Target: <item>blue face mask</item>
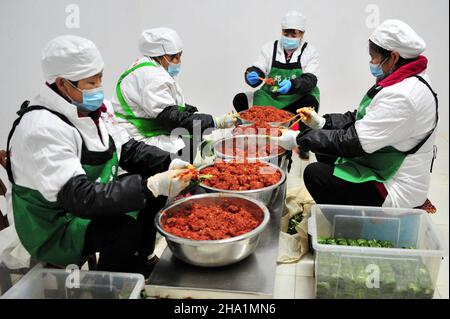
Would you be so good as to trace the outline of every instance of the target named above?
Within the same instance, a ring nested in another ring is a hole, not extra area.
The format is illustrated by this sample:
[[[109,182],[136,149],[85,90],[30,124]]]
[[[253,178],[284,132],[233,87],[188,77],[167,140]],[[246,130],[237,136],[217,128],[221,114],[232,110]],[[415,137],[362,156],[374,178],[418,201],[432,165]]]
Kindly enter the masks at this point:
[[[176,64],[170,63],[168,69],[168,73],[173,77],[177,76],[180,72],[181,70],[181,63]]]
[[[284,36],[282,36],[282,40],[281,38],[283,48],[287,50],[293,50],[298,48],[300,43],[300,39],[298,38],[291,38]]]
[[[177,64],[172,63],[170,62],[164,57],[169,65],[168,68],[167,72],[168,72],[170,76],[175,77],[180,73],[181,69],[181,62]]]
[[[69,81],[69,82],[73,87],[82,92],[82,99],[83,99],[81,103],[72,100],[72,104],[74,104],[80,111],[91,112],[98,110],[102,104],[104,99],[104,91],[103,87],[100,87],[88,90],[82,90],[76,87]]]
[[[386,60],[385,58],[380,64],[374,64],[369,62],[370,68],[370,70],[373,76],[377,78],[381,78],[385,76],[384,72],[381,67],[382,65]]]

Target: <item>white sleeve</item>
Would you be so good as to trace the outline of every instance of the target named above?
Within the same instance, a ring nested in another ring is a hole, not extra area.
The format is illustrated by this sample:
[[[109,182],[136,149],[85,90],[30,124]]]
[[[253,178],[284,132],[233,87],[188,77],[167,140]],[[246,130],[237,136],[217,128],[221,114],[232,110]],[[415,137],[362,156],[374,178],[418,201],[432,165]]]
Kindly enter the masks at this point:
[[[176,97],[172,91],[170,82],[166,78],[155,76],[147,81],[141,92],[141,104],[144,111],[152,118],[156,118],[160,112],[162,112],[167,106],[176,105]]]
[[[394,93],[395,92],[381,92],[378,94],[383,94],[382,98],[377,99],[377,95],[372,103],[366,110],[366,114],[362,119],[355,122],[355,128],[364,151],[368,153],[372,153],[380,149],[388,146],[392,146],[409,138],[414,132],[414,127],[415,123],[414,116],[414,107],[413,103],[407,96]]]
[[[82,167],[81,162],[77,154],[79,146],[73,133],[69,128],[66,133],[58,130],[50,130],[44,127],[33,131],[26,134],[21,142],[24,146],[25,154],[21,154],[23,158],[20,162],[28,167],[22,168],[22,174],[24,171],[27,176],[23,176],[33,188],[38,191],[49,201],[53,202],[57,200],[57,195],[70,178],[82,174],[86,174]],[[17,182],[19,181],[14,177]]]
[[[268,43],[262,47],[260,54],[256,60],[253,64],[253,66],[257,67],[263,71],[267,76],[269,72],[271,65],[273,47],[273,43]],[[272,49],[269,49],[271,45]]]
[[[319,77],[320,72],[319,61],[319,55],[316,49],[310,45],[308,43],[308,45],[301,59],[302,68],[304,73],[309,73],[313,74],[317,77]]]

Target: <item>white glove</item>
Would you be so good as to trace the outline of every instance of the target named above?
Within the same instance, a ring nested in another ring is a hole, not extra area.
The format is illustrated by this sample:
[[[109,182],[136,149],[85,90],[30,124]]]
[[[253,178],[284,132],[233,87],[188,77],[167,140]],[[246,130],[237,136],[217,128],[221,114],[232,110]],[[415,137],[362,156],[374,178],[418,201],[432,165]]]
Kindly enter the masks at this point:
[[[173,159],[169,165],[168,170],[182,169],[186,169],[191,168],[192,165],[188,162],[182,160],[178,158]]]
[[[283,130],[282,136],[278,137],[271,137],[272,142],[273,141],[286,150],[294,150],[298,148],[297,140],[297,136],[298,136],[300,132],[299,131],[287,130]]]
[[[176,196],[189,185],[190,180],[193,176],[189,174],[183,175],[186,170],[180,169],[176,169],[174,170],[169,170],[165,172],[154,175],[147,179],[147,185],[148,189],[152,192],[155,197],[162,195],[170,198]]]
[[[313,108],[309,107],[305,107],[300,109],[299,110],[298,108],[297,113],[301,114],[301,118],[304,123],[311,128],[316,129],[322,129],[326,122],[325,118],[322,117],[317,114]]]
[[[198,152],[194,160],[194,161],[193,165],[197,168],[205,165],[209,165],[213,164],[216,158],[216,156],[215,155],[202,157],[200,154],[200,152]]]
[[[214,117],[215,127],[218,128],[222,129],[225,128],[229,128],[234,127],[237,120],[237,115],[232,113],[228,113],[218,117]]]

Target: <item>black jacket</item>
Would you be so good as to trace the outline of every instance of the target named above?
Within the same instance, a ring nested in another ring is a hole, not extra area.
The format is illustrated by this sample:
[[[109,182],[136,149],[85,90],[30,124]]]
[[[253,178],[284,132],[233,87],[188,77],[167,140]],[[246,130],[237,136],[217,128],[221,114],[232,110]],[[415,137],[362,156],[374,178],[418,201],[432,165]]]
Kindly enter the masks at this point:
[[[312,129],[308,128],[300,133],[297,138],[297,143],[301,149],[319,154],[341,157],[357,157],[367,154],[362,148],[360,141],[355,128],[356,115],[356,111],[352,112],[347,112],[343,114],[330,114],[324,115],[326,122],[322,129]]]
[[[190,105],[186,105],[184,111],[180,111],[178,105],[173,105],[165,108],[156,118],[166,129],[171,130],[179,127],[184,128],[188,130],[190,134],[199,129],[202,134],[208,128],[214,128],[215,124],[212,116],[207,114],[197,113],[198,111],[196,107]]]
[[[58,203],[70,213],[81,218],[92,219],[130,212],[148,207],[155,199],[150,191],[147,189],[146,182],[147,177],[166,170],[170,163],[170,153],[164,151],[154,146],[149,146],[142,142],[138,142],[132,139],[122,146],[119,166],[130,173],[104,184],[89,181],[86,175],[80,175],[72,177],[59,192],[57,196]]]

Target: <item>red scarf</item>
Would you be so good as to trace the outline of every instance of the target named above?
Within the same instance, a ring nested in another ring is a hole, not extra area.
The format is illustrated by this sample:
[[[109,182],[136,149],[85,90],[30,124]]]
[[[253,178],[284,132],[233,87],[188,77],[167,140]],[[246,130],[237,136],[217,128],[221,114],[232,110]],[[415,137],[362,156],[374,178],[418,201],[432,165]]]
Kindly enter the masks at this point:
[[[102,113],[103,113],[107,112],[107,108],[103,103],[100,108],[97,110],[89,113],[87,116],[91,118],[94,122],[97,128],[97,131],[99,136],[102,141],[103,142],[104,142],[102,138],[101,133],[99,127],[99,119]],[[86,117],[86,115],[84,115],[79,112],[78,111],[78,116],[81,117]]]
[[[428,62],[427,58],[422,55],[415,60],[401,67],[396,70],[391,74],[385,78],[378,82],[378,85],[384,88],[395,84],[401,82],[407,78],[421,73],[426,70]]]
[[[107,112],[107,108],[103,103],[100,108],[98,110],[91,112],[87,115],[88,116],[93,120],[97,127],[98,127],[99,121],[101,114]],[[81,117],[87,117],[84,115],[79,112],[78,111],[78,116]]]

